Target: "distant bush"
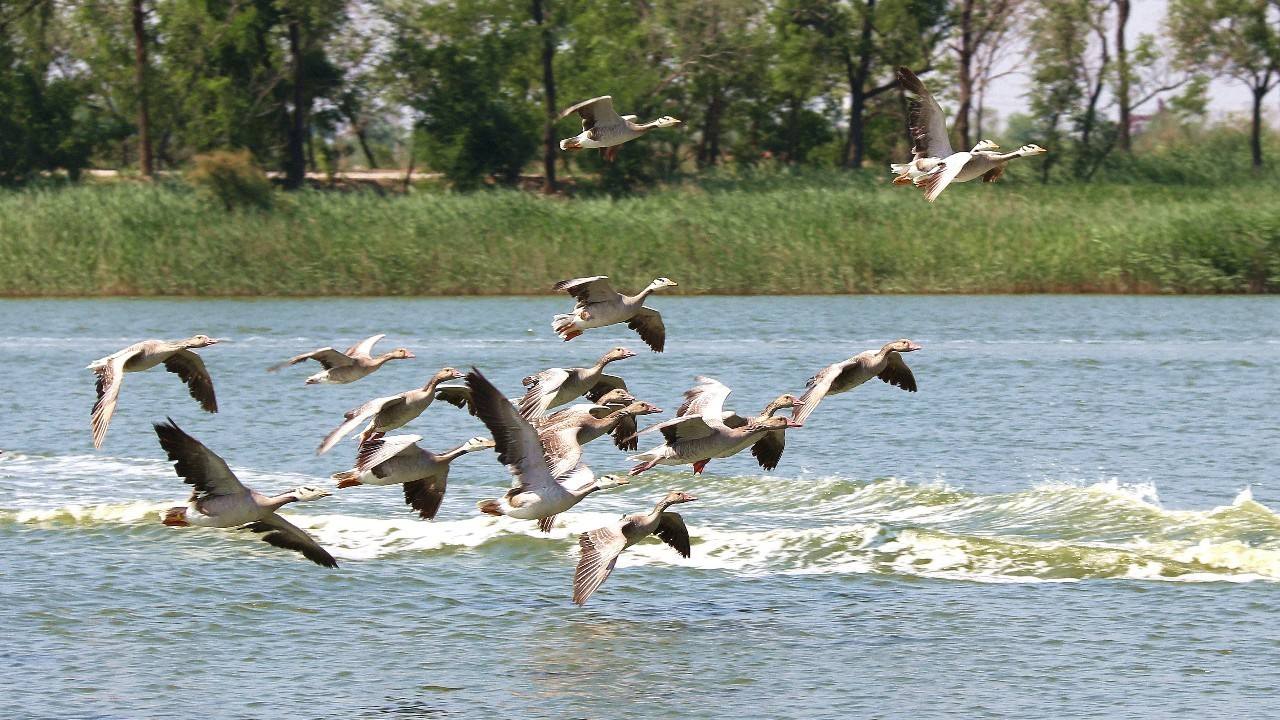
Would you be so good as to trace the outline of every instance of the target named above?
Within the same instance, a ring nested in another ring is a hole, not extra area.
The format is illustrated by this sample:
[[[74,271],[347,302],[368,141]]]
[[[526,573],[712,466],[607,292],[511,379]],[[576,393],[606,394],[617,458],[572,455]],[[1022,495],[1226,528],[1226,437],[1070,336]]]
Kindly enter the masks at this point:
[[[239,208],[270,209],[273,198],[271,184],[265,173],[254,161],[248,150],[223,150],[197,155],[194,159],[195,168],[186,175],[186,180],[202,194],[219,202],[229,211]]]

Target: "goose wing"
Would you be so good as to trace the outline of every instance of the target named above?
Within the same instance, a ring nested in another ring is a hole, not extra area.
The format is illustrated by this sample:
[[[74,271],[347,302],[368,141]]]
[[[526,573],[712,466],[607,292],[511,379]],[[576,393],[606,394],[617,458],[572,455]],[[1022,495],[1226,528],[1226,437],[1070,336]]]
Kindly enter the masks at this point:
[[[580,464],[582,449],[577,437],[580,425],[572,422],[560,422],[553,426],[543,428],[539,433],[539,441],[543,449],[546,461],[551,469],[551,473],[558,478],[572,470]]]
[[[185,349],[175,353],[163,362],[168,371],[177,374],[188,387],[190,395],[199,402],[202,408],[207,412],[216,413],[218,409],[212,380],[201,357],[192,351]]]
[[[579,538],[580,558],[575,572],[573,602],[579,605],[585,604],[587,600],[599,587],[614,569],[618,557],[627,545],[625,539],[619,531],[609,528],[601,528],[580,534]]]
[[[447,470],[443,474],[423,478],[403,484],[405,503],[418,512],[420,518],[431,521],[437,514],[446,491],[447,481]]]
[[[689,558],[691,553],[689,533],[681,515],[675,512],[665,511],[660,514],[658,525],[654,532],[657,537],[677,551],[682,557]]]
[[[584,131],[588,131],[599,125],[609,125],[621,123],[622,119],[614,109],[611,96],[605,95],[580,102],[561,112],[557,119],[562,119],[573,113],[579,114],[582,119],[582,126]]]
[[[917,392],[917,385],[913,374],[899,352],[889,352],[886,360],[886,366],[878,375],[879,379],[891,385],[899,387],[909,392]]]
[[[326,370],[353,364],[352,358],[330,347],[324,347],[310,352],[298,355],[268,368],[268,372],[274,372],[284,367],[294,365],[312,359],[318,361]]]
[[[466,386],[448,385],[438,386],[434,396],[436,400],[440,400],[448,403],[458,408],[467,410],[473,416],[477,413],[472,403],[472,398],[470,390]]]
[[[765,470],[772,470],[776,468],[785,449],[785,432],[781,430],[774,430],[766,433],[756,442],[752,446],[751,453],[756,459],[761,468]]]
[[[422,439],[421,435],[401,435],[399,436],[382,437],[368,440],[359,447],[354,470],[359,474],[370,470],[406,450]]]
[[[619,294],[613,287],[609,281],[608,276],[594,276],[561,281],[552,286],[554,290],[568,292],[581,304],[585,305],[589,304],[616,300]]]
[[[530,376],[523,379],[522,384],[528,389],[519,404],[520,414],[527,419],[537,418],[545,415],[552,405],[560,389],[570,377],[570,372],[562,368],[551,368]]]
[[[614,429],[611,433],[615,445],[619,450],[632,451],[638,449],[638,441],[636,437],[638,427],[636,415],[626,415],[619,419]]]
[[[557,482],[544,458],[544,453],[537,432],[529,422],[525,420],[507,398],[475,368],[466,377],[466,385],[470,388],[478,416],[492,434],[499,461],[507,466],[515,481],[516,487],[525,490],[535,490],[548,487]]]
[[[896,75],[908,101],[908,121],[913,142],[912,151],[915,159],[926,157],[946,158],[954,153],[950,144],[944,115],[940,107],[919,79],[909,68],[899,66]]]
[[[928,174],[915,180],[915,184],[923,190],[927,201],[932,202],[956,179],[971,157],[969,153],[962,152],[953,154]]]
[[[640,310],[628,321],[628,327],[636,332],[645,343],[655,352],[663,352],[665,341],[665,326],[660,314],[655,310],[643,305]]]
[[[626,383],[622,378],[614,375],[605,374],[601,374],[596,384],[589,390],[585,393],[585,397],[593,402],[597,402],[607,393],[613,390],[618,389],[626,390]]]
[[[109,358],[104,362],[90,366],[96,376],[97,399],[91,411],[91,421],[93,444],[98,449],[103,443],[109,424],[117,405],[118,397],[122,383],[125,363],[138,353],[134,351],[120,354]]]
[[[694,379],[698,383],[683,394],[684,400],[676,412],[677,416],[697,415],[703,417],[710,424],[724,424],[724,402],[732,392],[730,388],[717,380],[706,376],[698,376]]]
[[[273,513],[264,519],[242,526],[242,529],[257,533],[263,533],[261,539],[273,546],[299,552],[308,559],[320,565],[331,568],[339,567],[336,560],[307,533],[278,515]]]
[[[801,405],[793,409],[792,419],[798,423],[803,423],[812,413],[830,391],[833,383],[848,363],[837,363],[824,368],[817,373],[808,381],[807,388],[800,398]]]
[[[699,415],[688,415],[674,418],[664,422],[656,424],[638,432],[633,438],[656,430],[661,432],[669,445],[684,440],[694,440],[708,437],[714,433],[714,429]]]
[[[344,415],[345,421],[327,435],[317,449],[316,454],[324,454],[362,423],[371,418],[383,410],[405,402],[404,394],[399,395],[376,398],[348,411]]]
[[[211,497],[235,495],[248,492],[247,488],[241,483],[221,457],[179,428],[170,417],[166,423],[158,423],[153,426],[162,448],[174,463],[175,472],[193,487],[191,500],[198,501]]]
[[[367,338],[352,346],[346,350],[345,355],[352,357],[370,357],[373,348],[375,344],[385,337],[385,334],[378,334]]]

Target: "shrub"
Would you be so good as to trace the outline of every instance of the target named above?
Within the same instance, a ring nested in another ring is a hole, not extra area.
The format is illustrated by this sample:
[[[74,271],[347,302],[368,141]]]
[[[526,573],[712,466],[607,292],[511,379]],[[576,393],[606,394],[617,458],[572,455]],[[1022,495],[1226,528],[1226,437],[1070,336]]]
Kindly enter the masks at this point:
[[[272,204],[272,188],[269,180],[262,170],[254,161],[248,150],[221,150],[198,155],[194,157],[195,168],[186,175],[187,180],[198,192],[219,202],[229,211],[239,208],[269,209]]]

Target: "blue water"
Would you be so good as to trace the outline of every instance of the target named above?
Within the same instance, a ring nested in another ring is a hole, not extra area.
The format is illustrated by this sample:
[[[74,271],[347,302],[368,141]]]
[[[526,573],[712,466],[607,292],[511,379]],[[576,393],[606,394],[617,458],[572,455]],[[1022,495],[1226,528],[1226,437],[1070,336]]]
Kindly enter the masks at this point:
[[[749,455],[712,462],[702,478],[681,469],[647,472],[628,487],[591,496],[547,538],[528,523],[477,515],[474,502],[501,494],[510,479],[490,451],[458,459],[437,521],[417,521],[396,488],[358,487],[284,511],[329,549],[342,565],[330,571],[240,533],[162,527],[157,513],[187,496],[149,426],[168,415],[226,459],[246,483],[267,492],[320,483],[352,461],[350,441],[318,458],[313,449],[351,406],[419,385],[440,366],[476,367],[514,396],[521,377],[545,367],[588,364],[614,344],[644,348],[625,328],[594,331],[566,345],[547,326],[564,299],[354,300],[0,300],[0,678],[0,717],[661,717],[1274,717],[1280,655],[1280,516],[1280,301],[1267,298],[986,297],[656,298],[668,326],[667,350],[615,364],[634,394],[672,411],[695,374],[711,374],[735,389],[729,404],[746,415],[783,391],[799,392],[818,367],[902,336],[925,345],[907,357],[921,388],[913,395],[875,381],[824,402],[802,429],[791,431],[779,470],[763,474]],[[235,340],[200,351],[214,379],[222,412],[203,414],[174,376],[159,369],[128,376],[104,448],[93,451],[88,427],[95,386],[85,364],[143,338],[177,338],[198,332]],[[694,542],[689,561],[656,541],[628,549],[614,574],[583,609],[570,603],[577,534],[646,508],[670,488],[695,492],[700,501],[681,507]],[[266,366],[305,349],[347,345],[377,331],[418,355],[347,386],[303,387],[310,366],[266,374]],[[404,429],[439,451],[485,431],[474,418],[440,403]],[[587,460],[599,474],[631,465],[602,439],[588,447]]]

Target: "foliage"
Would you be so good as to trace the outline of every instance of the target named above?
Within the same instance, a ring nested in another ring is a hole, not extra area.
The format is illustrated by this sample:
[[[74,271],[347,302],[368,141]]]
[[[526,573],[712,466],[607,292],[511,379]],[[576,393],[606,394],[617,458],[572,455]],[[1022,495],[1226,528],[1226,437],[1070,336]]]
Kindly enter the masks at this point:
[[[270,182],[262,169],[255,164],[249,150],[229,151],[212,151],[194,157],[194,170],[187,173],[186,180],[202,194],[218,202],[229,212],[238,208],[270,209],[272,202],[272,190]]]

